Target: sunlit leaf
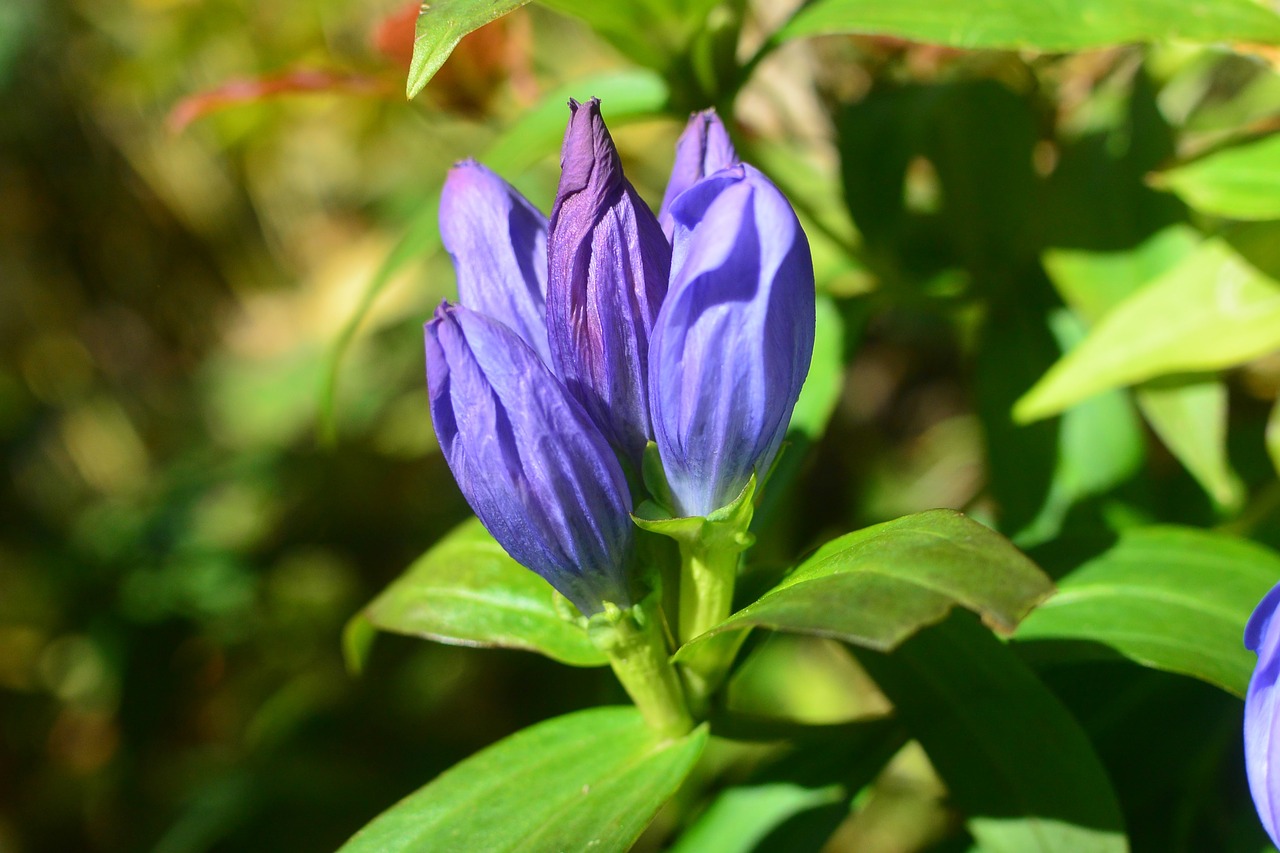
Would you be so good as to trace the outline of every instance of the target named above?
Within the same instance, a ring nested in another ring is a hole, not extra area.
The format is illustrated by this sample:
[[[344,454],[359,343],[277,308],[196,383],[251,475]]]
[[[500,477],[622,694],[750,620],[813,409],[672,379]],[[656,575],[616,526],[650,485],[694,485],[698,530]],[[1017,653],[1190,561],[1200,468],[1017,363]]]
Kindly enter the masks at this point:
[[[1114,546],[1060,579],[1058,593],[1034,611],[1020,626],[1015,636],[1018,641],[1074,641],[1064,652],[1088,657],[1118,653],[1147,666],[1196,677],[1243,696],[1256,658],[1243,646],[1243,632],[1247,619],[1259,600],[1280,578],[1280,556],[1259,545],[1220,534],[1188,528],[1162,526],[1127,530]]]
[[[768,593],[677,653],[677,660],[716,634],[755,627],[825,636],[873,649],[890,650],[924,626],[939,622],[955,605],[975,611],[999,630],[1011,632],[1024,615],[1052,592],[1052,584],[1039,568],[1000,535],[954,510],[930,510],[848,534],[821,547]]]
[[[474,518],[459,526],[426,553],[364,610],[368,621],[378,629],[460,645],[517,648],[536,652],[575,666],[601,666],[607,661],[589,640],[584,628],[567,620],[563,605],[557,607],[556,594],[547,582],[512,559]]]
[[[892,36],[961,48],[1029,49],[1057,52],[1133,42],[1176,39],[1209,42],[1232,41],[1280,42],[1280,17],[1253,0],[1143,0],[1129,3],[1112,0],[1079,0],[1073,4],[1038,0],[972,0],[963,3],[950,0],[815,0],[794,17],[779,34],[780,39],[826,34],[849,33]]]
[[[859,649],[857,656],[891,700],[912,735],[922,744],[967,820],[967,827],[984,853],[1122,853],[1128,849],[1121,814],[1105,771],[1080,725],[1015,654],[971,619],[959,615],[916,635],[888,656]]]
[[[1280,134],[1274,134],[1250,142],[1227,148],[1157,175],[1155,184],[1172,190],[1189,205],[1203,212],[1241,220],[1264,220],[1280,218]]]
[[[405,93],[409,99],[415,97],[447,59],[462,37],[525,4],[530,0],[432,0],[423,4],[416,23],[413,50]]]
[[[1227,395],[1224,383],[1210,375],[1172,377],[1145,383],[1134,388],[1136,401],[1153,430],[1220,507],[1237,506],[1242,496],[1241,484],[1230,466],[1226,449]],[[1047,251],[1043,261],[1059,294],[1089,324],[1096,324],[1119,303],[1168,271],[1194,252],[1200,240],[1190,227],[1176,226],[1164,229],[1132,250],[1117,252],[1093,252],[1073,250]]]
[[[1018,421],[1029,422],[1052,415],[1098,392],[1168,374],[1214,370],[1239,364],[1280,347],[1280,284],[1244,259],[1223,239],[1209,239],[1181,263],[1119,304],[1098,323],[1087,339],[1063,358],[1015,404],[1014,413]]]
[[[606,707],[577,712],[530,727],[467,759],[376,818],[341,848],[342,853],[419,853],[469,851],[524,853],[559,853],[567,850],[626,851],[683,781],[708,740],[705,726],[681,738],[660,740],[646,726],[636,708]]]
[[[1238,507],[1244,498],[1243,484],[1231,468],[1227,455],[1228,399],[1226,384],[1216,378],[1193,377],[1152,381],[1136,388],[1136,398],[1143,413],[1160,439],[1183,464],[1219,506],[1230,508]]]

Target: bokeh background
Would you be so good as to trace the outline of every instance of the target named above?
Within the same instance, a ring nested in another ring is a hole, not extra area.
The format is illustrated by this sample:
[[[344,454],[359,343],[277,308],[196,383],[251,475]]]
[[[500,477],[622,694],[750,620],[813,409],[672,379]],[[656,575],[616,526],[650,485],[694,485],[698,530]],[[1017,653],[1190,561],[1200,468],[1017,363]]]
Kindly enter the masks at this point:
[[[598,79],[644,102],[646,81],[617,82],[632,58],[579,21],[533,4],[470,36],[416,102],[403,99],[414,9],[394,0],[5,0],[0,6],[0,704],[0,852],[330,851],[386,806],[477,749],[536,720],[621,696],[607,672],[570,670],[530,654],[452,648],[381,634],[358,675],[343,661],[343,627],[355,612],[468,512],[433,444],[422,374],[420,324],[454,287],[448,258],[433,245],[435,196],[451,162],[501,147],[506,174],[546,211],[554,193],[563,95],[592,96]],[[757,559],[780,564],[831,533],[938,505],[964,508],[1035,545],[1110,515],[1206,526],[1222,523],[1276,546],[1279,497],[1262,436],[1280,365],[1263,359],[1231,375],[1230,460],[1207,486],[1190,475],[1123,401],[1098,410],[1074,470],[1062,475],[1058,421],[1016,427],[1007,410],[1060,354],[1062,343],[1041,320],[1058,302],[1039,263],[1046,248],[1127,249],[1194,212],[1147,180],[1150,172],[1235,130],[1274,128],[1280,89],[1274,54],[1224,48],[1115,48],[1049,58],[918,46],[890,39],[835,37],[786,45],[753,72],[731,110],[745,153],[792,190],[815,244],[832,386],[830,427],[791,452],[793,487],[774,507]],[[790,640],[785,658],[762,650],[740,702],[787,700],[796,715],[837,720],[861,694],[841,686],[849,661],[823,642]],[[1227,728],[1215,728],[1192,809],[1174,849],[1220,849],[1226,837],[1259,849]],[[689,91],[641,121],[622,107],[614,132],[631,179],[652,204],[659,200],[683,110],[706,105]],[[1239,703],[1202,686],[1146,672],[1151,708],[1175,701],[1186,714],[1149,725],[1192,740]],[[1124,794],[1157,774],[1120,729],[1105,752]],[[795,4],[753,3],[743,41],[749,47]],[[860,850],[917,849],[904,811],[900,829],[862,838]],[[1156,815],[1183,796],[1175,789],[1125,804]],[[551,116],[541,131],[513,139],[508,129],[536,114]]]

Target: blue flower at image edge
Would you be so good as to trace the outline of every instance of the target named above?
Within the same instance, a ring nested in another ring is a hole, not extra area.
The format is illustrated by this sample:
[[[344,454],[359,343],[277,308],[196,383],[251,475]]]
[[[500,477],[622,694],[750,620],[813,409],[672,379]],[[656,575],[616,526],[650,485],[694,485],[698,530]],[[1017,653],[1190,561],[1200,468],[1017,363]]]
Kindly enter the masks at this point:
[[[704,516],[733,500],[754,474],[764,474],[778,450],[809,366],[814,338],[814,279],[808,243],[789,203],[761,172],[739,162],[723,126],[712,111],[694,114],[677,145],[675,166],[657,217],[627,180],[596,100],[572,102],[562,154],[562,176],[549,220],[500,177],[471,160],[451,170],[441,200],[441,236],[458,272],[459,306],[444,304],[425,328],[431,415],[442,450],[463,494],[491,535],[518,561],[541,575],[589,616],[609,602],[625,607],[635,600],[630,512],[639,489],[637,473],[647,442],[656,442],[678,515]]]
[[[1280,621],[1275,618],[1280,602],[1280,584],[1270,590],[1255,609],[1247,624],[1244,636],[1245,646],[1258,654],[1258,658],[1246,695],[1244,719],[1244,735],[1246,766],[1251,793],[1261,820],[1273,842],[1280,846],[1280,827],[1277,822],[1280,812],[1280,730],[1280,694],[1276,685],[1280,676]]]

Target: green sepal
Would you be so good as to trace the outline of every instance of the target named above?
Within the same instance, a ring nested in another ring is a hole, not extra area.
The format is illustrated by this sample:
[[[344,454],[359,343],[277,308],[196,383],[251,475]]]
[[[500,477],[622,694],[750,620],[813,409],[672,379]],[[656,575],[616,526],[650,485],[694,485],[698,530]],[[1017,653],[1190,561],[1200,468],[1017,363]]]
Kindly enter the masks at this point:
[[[739,553],[751,547],[756,538],[748,531],[754,511],[757,488],[757,479],[754,473],[738,496],[729,504],[714,511],[705,517],[693,516],[672,516],[668,509],[655,500],[643,501],[632,515],[633,522],[642,529],[674,539],[683,546],[695,546],[703,549],[730,550]],[[656,445],[651,444],[655,449],[653,454],[645,452],[646,485],[653,494],[653,488],[650,484],[650,457],[657,459]],[[660,483],[665,487],[664,477]]]

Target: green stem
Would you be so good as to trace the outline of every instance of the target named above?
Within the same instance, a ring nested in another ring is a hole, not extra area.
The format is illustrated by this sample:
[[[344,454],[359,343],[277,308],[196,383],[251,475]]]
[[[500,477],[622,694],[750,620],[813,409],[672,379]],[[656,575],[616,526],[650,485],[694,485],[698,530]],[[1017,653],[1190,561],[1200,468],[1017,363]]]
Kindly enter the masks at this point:
[[[694,727],[680,680],[670,662],[670,652],[655,601],[651,598],[625,611],[606,603],[606,610],[590,619],[589,632],[592,640],[608,657],[613,671],[651,728],[665,736],[674,737],[685,734]]]
[[[681,644],[686,643],[722,622],[730,615],[740,553],[739,549],[708,547],[703,541],[680,541],[681,559],[679,633]]]
[[[680,542],[681,565],[679,634],[682,645],[707,632],[728,618],[731,612],[733,594],[741,552],[739,548],[722,542],[720,547],[709,546],[705,540]],[[740,638],[732,633],[703,641],[695,652],[680,664],[689,702],[694,714],[700,718],[706,715],[712,694],[722,683],[739,645]]]

